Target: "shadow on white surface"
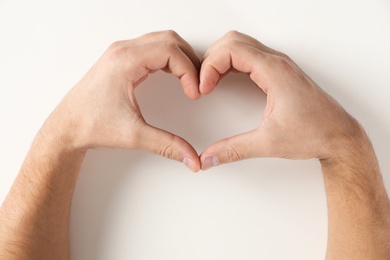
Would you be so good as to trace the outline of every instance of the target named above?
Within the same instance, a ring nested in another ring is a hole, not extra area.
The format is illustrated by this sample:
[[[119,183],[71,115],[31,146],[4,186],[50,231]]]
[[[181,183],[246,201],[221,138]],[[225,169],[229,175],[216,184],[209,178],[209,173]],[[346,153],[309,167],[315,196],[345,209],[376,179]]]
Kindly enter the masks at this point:
[[[70,232],[72,248],[72,259],[99,259],[98,255],[102,246],[99,241],[104,234],[104,227],[109,221],[107,214],[110,209],[110,204],[114,201],[112,197],[125,175],[134,171],[139,163],[143,162],[143,156],[133,152],[117,150],[118,151],[89,151],[83,165],[80,178],[77,185],[72,205],[71,227]]]

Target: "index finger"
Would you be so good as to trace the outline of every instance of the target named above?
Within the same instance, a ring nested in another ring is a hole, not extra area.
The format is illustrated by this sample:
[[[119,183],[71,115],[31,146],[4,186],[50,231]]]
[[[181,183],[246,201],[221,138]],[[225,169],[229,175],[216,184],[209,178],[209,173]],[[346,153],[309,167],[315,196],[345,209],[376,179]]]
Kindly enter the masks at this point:
[[[142,44],[156,42],[164,42],[162,41],[171,42],[177,44],[180,49],[188,56],[198,71],[199,69],[200,71],[200,60],[196,53],[190,44],[182,38],[179,34],[172,30],[168,30],[166,31],[154,32],[146,34],[134,40],[135,43],[140,43]]]
[[[200,95],[198,87],[199,83],[198,71],[200,66],[200,61],[192,47],[173,31],[161,32],[151,33],[129,41],[120,41],[113,44],[109,49],[109,59],[114,60],[110,64],[117,69],[124,68],[127,79],[134,87],[147,78],[148,74],[160,69],[171,73],[180,79],[185,93],[190,99],[198,99]]]
[[[208,94],[213,90],[220,79],[222,75],[226,74],[232,68],[241,72],[247,73],[252,77],[254,72],[258,66],[267,66],[267,60],[271,56],[281,54],[278,52],[268,47],[251,37],[232,30],[224,36],[210,47],[207,51],[204,57],[201,68],[200,77],[200,84],[199,89],[202,94]],[[264,91],[268,90],[264,87]],[[256,81],[254,82],[258,83],[260,82]]]
[[[131,73],[135,73],[132,83],[139,83],[141,81],[151,72],[162,69],[171,73],[178,78],[179,78],[185,93],[190,99],[198,99],[200,95],[198,87],[199,83],[198,71],[190,59],[181,49],[178,45],[168,42],[159,42],[145,45],[132,49],[133,53],[138,56],[136,61],[131,63]]]

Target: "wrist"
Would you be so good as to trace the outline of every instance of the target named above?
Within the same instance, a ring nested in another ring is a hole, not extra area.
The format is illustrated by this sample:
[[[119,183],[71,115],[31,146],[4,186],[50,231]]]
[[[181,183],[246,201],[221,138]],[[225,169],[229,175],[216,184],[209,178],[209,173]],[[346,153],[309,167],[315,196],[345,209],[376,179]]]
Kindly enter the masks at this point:
[[[344,125],[342,129],[338,130],[333,130],[332,133],[328,134],[327,141],[324,142],[325,152],[320,158],[321,163],[327,163],[331,164],[339,162],[352,157],[366,156],[370,152],[374,152],[370,141],[363,127],[353,118],[349,118],[349,122]]]
[[[79,112],[75,112],[74,109],[69,109],[70,104],[69,103],[66,96],[64,99],[51,114],[37,134],[33,143],[39,145],[43,149],[60,151],[71,153],[75,152],[78,153],[86,153],[87,149],[81,142],[82,128],[82,119]]]
[[[78,135],[79,135],[77,126],[73,126],[69,123],[64,120],[60,121],[50,117],[45,123],[39,131],[36,136],[34,140],[31,148],[35,150],[39,149],[39,153],[48,156],[54,156],[57,154],[76,154],[85,155],[87,149],[84,149],[78,140]]]
[[[325,173],[329,172],[344,176],[353,173],[353,176],[357,177],[361,174],[375,174],[379,175],[380,173],[376,156],[370,140],[369,139],[364,129],[357,123],[354,129],[349,135],[335,139],[333,143],[330,143],[327,155],[320,159],[321,165]]]

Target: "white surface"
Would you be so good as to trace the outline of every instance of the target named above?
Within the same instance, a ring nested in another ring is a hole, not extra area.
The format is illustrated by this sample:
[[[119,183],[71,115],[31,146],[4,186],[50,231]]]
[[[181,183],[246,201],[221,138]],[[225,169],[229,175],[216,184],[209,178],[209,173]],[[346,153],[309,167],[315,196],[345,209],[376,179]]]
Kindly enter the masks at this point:
[[[113,41],[137,37],[147,32],[165,29],[174,29],[193,45],[201,56],[208,46],[231,28],[252,35],[271,47],[287,53],[316,81],[331,94],[367,128],[377,152],[387,188],[390,189],[390,163],[387,157],[390,152],[389,132],[390,128],[390,76],[390,4],[388,0],[366,1],[362,0],[326,1],[289,0],[213,1],[201,0],[190,2],[176,0],[162,1],[126,1],[122,0],[102,1],[19,1],[1,0],[0,5],[0,137],[1,149],[0,202],[4,199],[35,134],[53,108]],[[219,167],[205,173],[193,174],[180,164],[148,153],[135,151],[92,151],[87,156],[74,196],[71,224],[72,259],[215,259],[323,259],[326,247],[327,223],[325,196],[320,168],[316,161],[291,161],[275,159],[255,159]],[[183,136],[200,152],[209,144],[217,139],[251,129],[259,124],[265,101],[264,95],[243,75],[231,75],[222,82],[215,92],[197,102],[185,99],[177,79],[162,73],[157,73],[149,78],[137,91],[143,113],[150,123]]]

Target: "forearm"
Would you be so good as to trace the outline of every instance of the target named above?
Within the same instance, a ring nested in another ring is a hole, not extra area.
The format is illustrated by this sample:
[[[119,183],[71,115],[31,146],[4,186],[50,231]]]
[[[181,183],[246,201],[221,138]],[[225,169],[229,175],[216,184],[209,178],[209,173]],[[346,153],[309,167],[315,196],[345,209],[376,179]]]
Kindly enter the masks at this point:
[[[383,183],[377,161],[371,144],[367,137],[362,135],[357,141],[347,145],[340,155],[326,160],[321,160],[327,196],[328,212],[328,238],[327,259],[331,260],[336,259],[372,259],[374,260],[389,259],[390,255],[390,202]]]
[[[66,136],[62,134],[56,135],[57,130],[51,129],[46,124],[37,136],[10,191],[0,210],[0,259],[69,259],[69,241],[68,234],[69,216],[72,196],[80,166],[83,160],[85,153],[72,148]]]

